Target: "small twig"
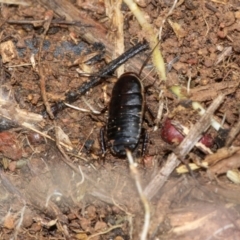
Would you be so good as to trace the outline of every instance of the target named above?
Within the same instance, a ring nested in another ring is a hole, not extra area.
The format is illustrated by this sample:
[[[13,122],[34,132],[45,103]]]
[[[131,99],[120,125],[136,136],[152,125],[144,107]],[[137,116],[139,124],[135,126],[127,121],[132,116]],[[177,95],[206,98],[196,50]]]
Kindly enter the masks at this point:
[[[162,118],[162,116],[164,105],[163,96],[164,96],[163,92],[164,94],[164,91],[160,91],[159,96],[159,104],[157,116],[155,122],[156,126],[155,124],[153,131],[157,131],[157,130],[159,126],[159,124]]]
[[[92,106],[91,105],[86,99],[83,95],[82,98],[82,99],[84,102],[89,108],[92,112],[92,113],[96,114],[100,114],[102,113],[94,109],[94,107]]]
[[[133,217],[133,214],[132,214],[122,207],[121,208],[120,204],[115,201],[114,196],[112,196],[112,200],[113,204],[123,212],[127,213],[125,214],[131,217]]]
[[[147,199],[152,199],[164,184],[167,180],[169,176],[172,172],[180,163],[179,159],[183,161],[185,157],[191,150],[199,140],[201,136],[202,132],[206,131],[206,130],[210,125],[212,116],[215,111],[220,105],[224,99],[224,95],[219,95],[212,103],[206,111],[205,113],[195,125],[190,129],[189,133],[184,139],[181,143],[176,149],[175,153],[172,153],[168,158],[164,166],[160,169],[156,175],[147,186],[144,190],[144,194],[149,198]]]
[[[26,203],[24,203],[24,205],[21,210],[16,214],[19,214],[20,212],[20,217],[17,224],[15,228],[14,239],[18,239],[17,236],[23,221],[24,214],[26,209]]]
[[[207,14],[205,14],[206,12],[205,6],[206,8],[206,6],[203,1],[199,4],[201,4],[201,9],[203,18],[206,25],[206,30],[207,28],[205,36],[206,38],[209,32],[209,25],[205,15]]]
[[[53,19],[50,23],[50,25],[74,25],[88,27],[92,27],[92,25],[87,25],[83,24],[79,21],[68,21],[60,19]],[[6,22],[10,24],[31,24],[35,26],[43,25],[47,20],[43,19],[45,20],[7,20]]]
[[[238,134],[239,134],[240,130],[240,116],[238,120],[238,121],[235,126],[232,127],[228,135],[228,137],[225,145],[228,146],[230,146],[235,139]]]
[[[80,165],[78,165],[79,170],[81,177],[81,181],[76,184],[77,188],[78,187],[82,184],[84,183],[85,179],[84,174]]]
[[[38,59],[38,64],[40,80],[40,85],[41,93],[46,110],[49,115],[51,119],[54,119],[54,116],[51,110],[51,107],[48,101],[46,93],[46,86],[45,76],[43,72],[43,67],[41,61],[41,55],[44,41],[48,30],[53,17],[53,11],[49,10],[50,11],[47,11],[45,18],[46,22],[44,23],[44,27],[45,29],[43,33],[39,48]]]
[[[161,40],[162,32],[163,27],[167,19],[172,13],[174,9],[175,8],[178,1],[179,0],[174,0],[173,4],[166,16],[162,21],[161,28],[160,26],[159,33],[159,40]]]
[[[123,226],[121,225],[117,225],[113,226],[104,231],[94,234],[93,234],[86,239],[88,240],[97,236],[105,234],[117,228],[119,228]]]
[[[40,131],[31,125],[31,124],[25,122],[21,124],[23,125],[22,126],[35,132],[46,138],[51,139],[49,140],[55,141],[55,139],[54,139],[48,135]],[[72,147],[68,145],[67,145],[64,143],[60,141],[59,143],[60,145],[65,147],[66,149],[71,150],[72,150]]]
[[[214,66],[216,66],[220,63],[224,61],[227,57],[231,56],[232,52],[233,52],[232,47],[232,46],[228,47],[225,47],[221,53],[217,56],[217,60],[214,64]]]
[[[189,75],[187,85],[187,95],[191,94],[190,93],[190,88],[192,79],[191,74],[191,70],[189,70]]]
[[[90,161],[88,159],[76,154],[70,153],[69,151],[68,155],[78,158],[86,162],[87,163]],[[91,165],[94,170],[96,168],[91,164],[89,165]]]
[[[132,174],[135,181],[136,186],[141,200],[144,207],[145,213],[144,221],[144,225],[142,230],[140,239],[142,240],[146,240],[150,223],[150,208],[148,200],[146,196],[146,194],[144,194],[140,181],[140,179],[136,164],[133,159],[133,158],[132,154],[130,150],[126,149],[126,152],[129,163],[129,166]]]
[[[1,3],[10,4],[19,5],[26,6],[30,6],[31,4],[32,3],[28,1],[18,0],[1,0]]]
[[[7,68],[16,68],[14,67],[18,68],[16,67],[28,66],[32,66],[32,64],[30,63],[21,63],[23,64],[13,65],[8,65]]]
[[[94,110],[95,109],[89,110],[84,108],[80,108],[71,104],[69,104],[65,102],[63,103],[68,107],[82,112],[86,113],[101,114],[101,112]]]
[[[94,128],[93,127],[87,137],[83,143],[81,147],[78,151],[78,155],[79,155],[84,147],[84,146],[86,143],[86,142],[89,138],[93,132]]]

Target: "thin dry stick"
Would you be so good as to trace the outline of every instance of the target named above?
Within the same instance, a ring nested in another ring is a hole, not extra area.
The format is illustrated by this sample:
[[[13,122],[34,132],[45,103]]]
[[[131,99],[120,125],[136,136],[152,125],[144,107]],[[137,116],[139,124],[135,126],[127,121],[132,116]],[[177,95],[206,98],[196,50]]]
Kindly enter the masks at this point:
[[[179,0],[175,0],[173,3],[173,4],[167,15],[162,21],[161,27],[159,29],[159,40],[161,40],[162,32],[162,30],[167,18],[171,15],[174,9],[175,8],[178,1]]]
[[[144,225],[142,230],[140,239],[142,240],[146,240],[147,239],[147,235],[150,223],[150,208],[148,200],[145,194],[144,193],[140,182],[139,173],[138,173],[136,164],[133,159],[131,151],[130,152],[127,148],[126,151],[126,152],[130,167],[131,172],[135,181],[136,186],[141,200],[144,207],[145,213],[144,221]]]
[[[46,22],[44,24],[44,29],[45,29],[43,34],[42,37],[39,48],[38,59],[39,72],[40,80],[40,85],[41,93],[46,110],[49,115],[51,119],[54,119],[54,116],[51,110],[51,108],[48,101],[46,93],[45,80],[45,76],[43,72],[43,68],[41,62],[41,55],[44,39],[45,41],[45,37],[48,30],[53,17],[53,11],[49,10],[50,11],[47,11],[45,18]]]
[[[80,154],[86,143],[86,142],[89,138],[93,132],[94,128],[92,128],[87,137],[78,151],[78,155],[80,155]]]
[[[92,113],[96,114],[100,114],[102,113],[98,111],[93,108],[89,102],[88,104],[88,102],[84,96],[81,97],[81,98],[84,102],[89,108],[92,112]]]
[[[228,146],[230,146],[238,134],[239,134],[240,130],[240,116],[237,123],[234,127],[232,127],[228,135],[228,137],[225,145]]]
[[[175,153],[172,153],[168,158],[165,164],[147,186],[144,191],[144,194],[149,198],[147,199],[152,199],[161,188],[167,180],[169,176],[172,172],[180,163],[179,159],[183,161],[185,157],[199,140],[201,136],[202,132],[206,131],[206,130],[210,125],[212,116],[215,111],[220,105],[224,99],[224,95],[219,95],[212,103],[205,113],[195,125],[190,129],[189,133],[182,142],[176,149]]]
[[[89,240],[90,240],[90,239],[95,237],[98,236],[105,234],[117,228],[119,228],[123,226],[121,225],[116,225],[114,226],[113,226],[109,228],[104,231],[94,234],[93,234],[86,239]]]
[[[156,125],[154,127],[153,131],[157,131],[157,130],[159,126],[159,124],[162,118],[162,115],[164,106],[163,95],[164,91],[160,91],[159,96],[159,104],[157,116],[155,121]]]
[[[34,127],[30,124],[25,122],[24,121],[21,125],[26,128],[31,130],[39,134],[44,137],[49,139],[53,141],[55,141],[55,139],[54,139],[48,135],[40,131]],[[69,150],[69,151],[73,149],[72,147],[60,141],[59,144],[63,146],[68,150]]]
[[[20,217],[15,228],[14,239],[18,239],[17,237],[20,230],[21,224],[22,226],[24,216],[26,209],[26,203],[24,203],[24,206],[22,208],[16,215],[19,215],[20,213]]]
[[[65,101],[64,104],[68,107],[76,110],[79,111],[86,113],[101,114],[99,111],[95,111],[94,109],[94,111],[82,108],[77,107],[71,104],[66,103]]]
[[[26,6],[30,6],[31,4],[31,2],[29,1],[15,0],[2,0],[0,1],[1,3],[10,4],[19,5]]]

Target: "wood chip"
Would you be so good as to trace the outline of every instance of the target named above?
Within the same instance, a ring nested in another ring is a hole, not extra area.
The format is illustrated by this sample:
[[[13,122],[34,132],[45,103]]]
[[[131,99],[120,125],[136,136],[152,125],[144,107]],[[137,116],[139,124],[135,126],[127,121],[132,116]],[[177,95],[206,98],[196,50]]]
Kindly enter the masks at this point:
[[[12,41],[10,40],[5,42],[4,42],[0,44],[0,53],[2,58],[2,62],[5,63],[9,62],[13,59],[17,57],[17,52],[15,47]]]

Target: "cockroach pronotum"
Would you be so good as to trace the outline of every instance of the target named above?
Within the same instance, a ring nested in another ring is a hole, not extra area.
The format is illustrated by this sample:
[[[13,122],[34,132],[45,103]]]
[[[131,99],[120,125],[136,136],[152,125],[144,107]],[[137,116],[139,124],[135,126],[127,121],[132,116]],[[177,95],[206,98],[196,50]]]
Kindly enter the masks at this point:
[[[147,141],[147,135],[145,131],[142,127],[145,105],[145,90],[143,85],[138,75],[132,72],[128,72],[120,76],[112,90],[112,94],[109,107],[109,114],[107,126],[101,129],[101,147],[104,154],[106,150],[106,146],[104,138],[104,133],[106,132],[107,143],[110,145],[111,152],[118,157],[122,157],[126,155],[126,148],[130,150],[130,151],[134,151],[138,145],[141,137],[143,137],[142,153],[144,153],[146,147]]]

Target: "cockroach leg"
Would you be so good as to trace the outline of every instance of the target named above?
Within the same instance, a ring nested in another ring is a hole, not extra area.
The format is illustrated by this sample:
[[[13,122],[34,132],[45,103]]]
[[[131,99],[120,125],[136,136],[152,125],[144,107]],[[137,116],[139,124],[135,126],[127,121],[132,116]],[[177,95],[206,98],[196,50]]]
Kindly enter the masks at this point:
[[[146,109],[146,110],[148,113],[152,121],[153,121],[153,123],[156,118],[153,113],[153,112],[148,105],[147,103],[145,107]]]
[[[105,107],[100,111],[102,115],[104,113],[107,111],[108,107]]]
[[[105,136],[106,127],[104,126],[105,127],[101,127],[100,132],[100,142],[99,140],[100,144],[102,153],[102,156],[104,156],[106,152],[106,148],[107,150],[106,145],[104,134]]]
[[[141,151],[142,156],[144,156],[146,152],[148,143],[149,143],[149,136],[145,128],[142,128],[142,142],[143,140],[142,145],[142,153]]]

